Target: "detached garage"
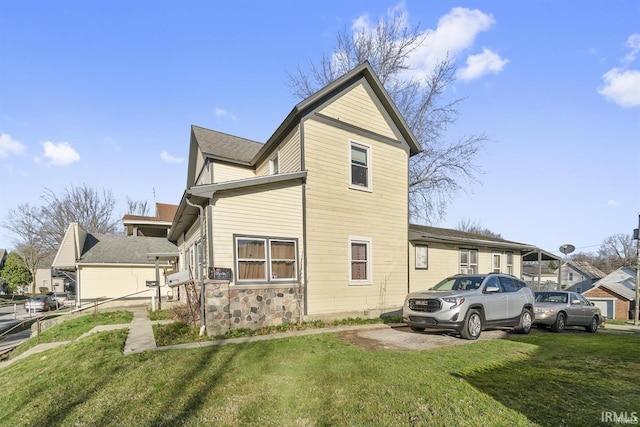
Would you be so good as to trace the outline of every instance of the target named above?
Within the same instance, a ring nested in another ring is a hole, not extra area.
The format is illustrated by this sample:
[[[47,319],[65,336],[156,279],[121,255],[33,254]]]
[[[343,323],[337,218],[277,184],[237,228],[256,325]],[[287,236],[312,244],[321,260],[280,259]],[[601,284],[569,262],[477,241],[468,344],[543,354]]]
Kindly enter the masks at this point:
[[[584,292],[583,295],[596,305],[608,319],[629,319],[630,311],[633,307],[633,303],[635,299],[635,269],[628,267],[623,267],[618,269],[596,282],[592,288]]]

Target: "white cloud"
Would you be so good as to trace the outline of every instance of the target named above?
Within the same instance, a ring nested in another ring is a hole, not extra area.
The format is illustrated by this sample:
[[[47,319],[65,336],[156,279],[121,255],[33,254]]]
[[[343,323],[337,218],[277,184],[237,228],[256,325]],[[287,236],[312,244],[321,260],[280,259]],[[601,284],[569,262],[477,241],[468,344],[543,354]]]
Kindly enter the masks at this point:
[[[625,108],[630,108],[640,106],[640,70],[626,70],[614,68],[603,75],[604,86],[597,91],[606,98]]]
[[[456,7],[447,14],[441,17],[435,30],[425,30],[426,42],[414,51],[409,60],[411,66],[418,71],[418,76],[428,74],[438,62],[442,61],[447,55],[455,58],[465,51],[473,47],[476,38],[479,33],[487,30],[496,22],[491,14],[486,14],[477,9],[472,10],[466,8]]]
[[[67,166],[80,160],[80,157],[76,150],[72,148],[68,142],[55,143],[50,141],[46,141],[43,143],[44,151],[44,157],[49,158],[51,163],[51,164],[59,166]]]
[[[227,117],[234,121],[238,121],[235,115],[229,112],[224,109],[217,107],[215,109],[215,116],[220,118],[224,118]]]
[[[12,155],[22,155],[26,152],[26,147],[18,141],[14,139],[8,134],[1,133],[0,136],[0,158],[6,158]]]
[[[478,78],[490,73],[500,73],[509,60],[501,58],[498,54],[488,49],[484,48],[482,54],[470,55],[466,61],[466,66],[458,70],[458,76],[463,80],[470,80]]]
[[[161,159],[168,163],[180,163],[184,161],[184,158],[175,157],[171,155],[166,151],[162,151],[160,154]]]
[[[640,52],[640,33],[635,33],[630,36],[627,40],[626,46],[631,50],[625,57],[625,61],[628,63],[632,63]]]

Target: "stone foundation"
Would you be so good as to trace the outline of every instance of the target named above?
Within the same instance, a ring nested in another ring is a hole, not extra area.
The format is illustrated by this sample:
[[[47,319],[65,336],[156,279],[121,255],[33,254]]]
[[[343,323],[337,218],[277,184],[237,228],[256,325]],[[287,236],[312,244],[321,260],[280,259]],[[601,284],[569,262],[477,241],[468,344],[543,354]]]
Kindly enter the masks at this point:
[[[298,293],[298,284],[278,286],[246,286],[230,286],[228,281],[207,281],[205,285],[206,311],[206,326],[208,335],[221,335],[230,330],[243,328],[256,329],[266,326],[279,325],[285,323],[298,322],[300,318],[301,297]]]

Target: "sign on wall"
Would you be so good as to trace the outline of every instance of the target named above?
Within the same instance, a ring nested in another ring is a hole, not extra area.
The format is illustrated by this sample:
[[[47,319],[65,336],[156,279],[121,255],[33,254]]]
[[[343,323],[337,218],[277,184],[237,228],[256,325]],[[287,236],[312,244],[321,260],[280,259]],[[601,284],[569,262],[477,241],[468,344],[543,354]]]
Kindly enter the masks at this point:
[[[231,281],[232,279],[232,270],[229,268],[227,268],[209,267],[209,279],[218,280],[226,280]]]

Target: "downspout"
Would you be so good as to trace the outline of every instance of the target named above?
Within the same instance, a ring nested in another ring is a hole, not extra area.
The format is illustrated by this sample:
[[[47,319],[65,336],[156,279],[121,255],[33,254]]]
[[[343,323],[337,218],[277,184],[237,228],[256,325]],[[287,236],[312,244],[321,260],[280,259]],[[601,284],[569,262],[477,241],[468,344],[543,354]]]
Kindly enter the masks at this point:
[[[201,311],[201,323],[199,335],[203,336],[206,330],[205,307],[206,297],[205,299],[204,278],[203,270],[204,268],[204,254],[201,254],[201,258],[200,262],[202,263],[198,272],[199,278],[198,276],[200,287],[201,293],[200,297]],[[206,244],[205,240],[203,222],[204,210],[201,205],[192,203],[186,196],[185,201],[189,206],[193,207],[197,207],[199,210],[199,219],[201,235],[201,246],[204,250],[206,248]]]

